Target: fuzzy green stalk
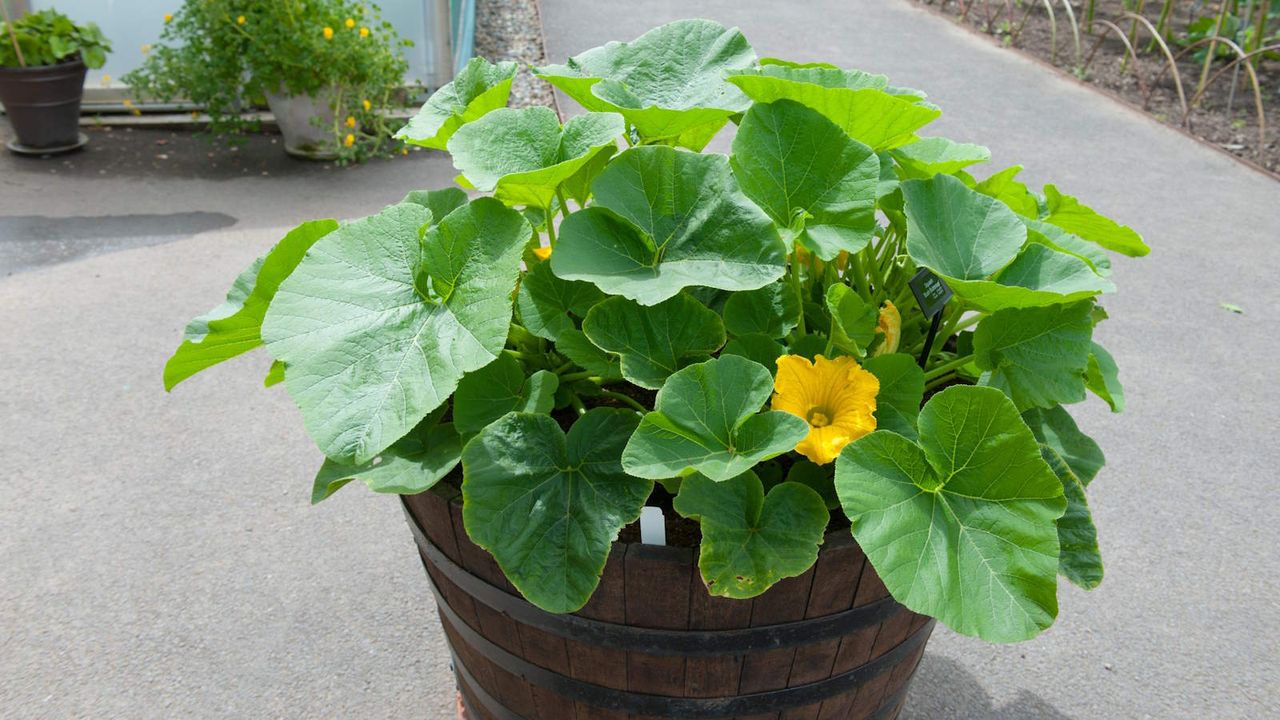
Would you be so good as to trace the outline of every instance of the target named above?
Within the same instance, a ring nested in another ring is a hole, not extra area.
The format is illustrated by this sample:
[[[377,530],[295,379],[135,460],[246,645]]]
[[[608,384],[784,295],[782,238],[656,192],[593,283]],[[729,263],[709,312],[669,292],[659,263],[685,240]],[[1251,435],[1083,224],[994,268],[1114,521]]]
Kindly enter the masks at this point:
[[[925,372],[924,377],[926,383],[943,377],[963,367],[973,360],[974,356],[971,354],[962,357],[958,357],[941,365],[935,367]]]
[[[797,257],[793,254],[790,261],[790,266],[789,279],[797,298],[803,299],[800,264],[797,259]],[[798,314],[798,321],[796,329],[800,335],[804,335],[806,332],[803,302],[801,302]]]
[[[860,252],[856,254],[850,254],[850,271],[853,276],[855,287],[861,297],[867,302],[871,302],[871,294],[867,280],[867,272],[863,265]]]
[[[616,400],[643,414],[648,412],[648,409],[632,398],[622,393],[606,390],[601,390],[601,396]]]

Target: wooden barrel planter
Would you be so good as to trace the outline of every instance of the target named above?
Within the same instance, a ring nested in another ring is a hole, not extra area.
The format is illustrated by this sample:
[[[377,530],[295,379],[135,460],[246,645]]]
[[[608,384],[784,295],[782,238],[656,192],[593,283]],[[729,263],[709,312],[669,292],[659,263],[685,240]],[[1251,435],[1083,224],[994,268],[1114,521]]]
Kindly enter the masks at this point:
[[[889,720],[897,717],[934,623],[894,602],[847,530],[828,533],[815,566],[801,576],[783,581],[752,601],[735,601],[710,596],[699,579],[694,548],[615,542],[598,590],[586,607],[574,615],[553,615],[526,602],[503,576],[492,557],[466,537],[456,488],[442,487],[403,500],[449,643],[459,690],[469,720],[656,720],[660,718],[762,720]]]

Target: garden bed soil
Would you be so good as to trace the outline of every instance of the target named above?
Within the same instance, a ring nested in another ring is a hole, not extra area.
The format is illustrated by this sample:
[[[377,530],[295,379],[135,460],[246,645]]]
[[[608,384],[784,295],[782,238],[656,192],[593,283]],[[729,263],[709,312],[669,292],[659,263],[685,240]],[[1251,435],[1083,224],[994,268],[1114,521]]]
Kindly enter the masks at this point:
[[[1042,3],[1007,3],[1002,0],[915,0],[915,2],[956,20],[975,32],[988,34],[1002,44],[1030,54],[1145,111],[1165,124],[1181,127],[1206,142],[1275,174],[1280,172],[1280,61],[1266,61],[1257,66],[1266,130],[1261,140],[1253,90],[1246,70],[1240,65],[1233,96],[1231,71],[1224,73],[1207,88],[1202,101],[1185,120],[1175,81],[1165,55],[1157,48],[1147,53],[1152,36],[1139,24],[1137,40],[1138,61],[1125,64],[1128,53],[1118,34],[1098,22],[1092,34],[1081,31],[1079,62],[1067,14],[1059,2],[1054,3],[1057,27],[1057,48],[1055,53],[1051,18]],[[1201,15],[1212,12],[1212,3],[1178,2],[1169,23],[1171,37],[1170,50],[1176,57],[1183,48],[1176,41],[1183,36],[1197,4]],[[1194,51],[1183,56],[1177,64],[1187,102],[1191,103],[1203,64],[1193,59]],[[1097,0],[1095,19],[1109,21],[1128,33],[1132,22],[1125,19],[1122,0]],[[1162,3],[1147,2],[1142,15],[1156,25]],[[1084,3],[1076,0],[1071,5],[1077,18],[1083,20]],[[1229,61],[1219,58],[1210,73],[1210,78]]]

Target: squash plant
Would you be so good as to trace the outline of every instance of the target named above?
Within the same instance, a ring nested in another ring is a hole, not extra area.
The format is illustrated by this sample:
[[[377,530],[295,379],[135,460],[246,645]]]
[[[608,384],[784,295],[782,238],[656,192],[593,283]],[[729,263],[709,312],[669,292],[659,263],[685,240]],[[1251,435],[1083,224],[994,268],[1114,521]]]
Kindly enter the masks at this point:
[[[237,279],[224,305],[193,321],[165,372],[166,387],[261,344],[275,360],[267,383],[283,382],[323,454],[313,502],[358,479],[379,493],[420,493],[446,478],[460,478],[465,527],[527,599],[551,612],[575,612],[592,596],[612,543],[648,502],[663,502],[701,527],[700,569],[711,594],[746,599],[812,566],[825,533],[840,513],[895,598],[961,632],[994,641],[1028,640],[1054,622],[1058,573],[1086,589],[1098,585],[1103,569],[1085,492],[1104,458],[1065,409],[1093,392],[1119,412],[1125,403],[1114,360],[1091,336],[1106,316],[1098,300],[1113,289],[1110,256],[1147,254],[1142,238],[1051,185],[1036,193],[1018,180],[1018,166],[976,179],[967,169],[990,158],[985,147],[920,134],[941,112],[920,93],[867,72],[757,57],[741,33],[702,19],[660,26],[631,43],[611,43],[537,72],[587,109],[564,123],[548,108],[504,109],[513,67],[477,61],[401,132],[407,141],[449,151],[464,187],[416,193],[366,219],[302,224]],[[935,342],[908,281],[924,268],[952,289]],[[735,129],[729,155],[700,151],[730,125]]]

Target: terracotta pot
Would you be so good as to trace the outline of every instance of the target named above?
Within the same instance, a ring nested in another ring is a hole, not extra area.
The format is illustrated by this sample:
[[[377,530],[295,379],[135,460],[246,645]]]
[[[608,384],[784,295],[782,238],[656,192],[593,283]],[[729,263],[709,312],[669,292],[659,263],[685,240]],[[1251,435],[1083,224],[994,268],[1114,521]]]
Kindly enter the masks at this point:
[[[268,105],[284,138],[285,151],[293,156],[313,160],[332,160],[338,156],[338,142],[334,133],[335,112],[332,91],[322,91],[314,96],[307,95],[297,96],[274,93],[265,93]]]
[[[57,150],[80,146],[79,116],[87,67],[78,57],[73,61],[47,66],[26,67],[0,67],[0,98],[22,151]]]
[[[847,529],[828,533],[815,566],[801,577],[784,580],[754,600],[739,601],[710,597],[698,576],[694,549],[615,542],[598,590],[585,608],[573,615],[548,614],[519,597],[489,554],[471,542],[464,531],[456,488],[441,488],[402,498],[453,654],[452,663],[468,720],[619,720],[660,718],[757,720],[787,718],[896,719],[935,622],[894,602]]]

